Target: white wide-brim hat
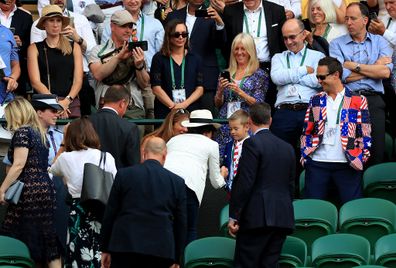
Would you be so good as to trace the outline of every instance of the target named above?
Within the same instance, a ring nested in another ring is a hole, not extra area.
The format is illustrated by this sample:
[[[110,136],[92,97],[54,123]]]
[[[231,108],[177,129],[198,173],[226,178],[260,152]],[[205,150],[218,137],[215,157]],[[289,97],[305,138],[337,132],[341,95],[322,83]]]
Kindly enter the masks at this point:
[[[221,124],[217,123],[214,122],[212,114],[209,110],[205,109],[200,109],[202,110],[195,110],[190,113],[190,115],[189,119],[181,122],[181,125],[185,127],[191,128],[192,127],[198,127],[206,125],[213,125],[216,129],[220,128]]]

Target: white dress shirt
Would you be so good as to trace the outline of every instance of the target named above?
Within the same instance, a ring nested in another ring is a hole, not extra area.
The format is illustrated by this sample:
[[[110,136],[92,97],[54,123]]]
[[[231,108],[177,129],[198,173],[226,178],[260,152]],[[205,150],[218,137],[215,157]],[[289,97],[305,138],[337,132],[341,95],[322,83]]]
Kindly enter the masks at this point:
[[[299,18],[297,17],[301,16],[301,0],[268,0],[266,1],[272,2],[284,7],[286,9],[284,10],[289,10],[293,12],[295,18]]]
[[[277,86],[278,93],[277,94],[277,99],[275,105],[277,107],[282,104],[308,103],[311,97],[319,91],[321,87],[316,77],[316,70],[319,60],[326,56],[322,53],[311,49],[307,49],[306,56],[302,66],[300,66],[302,62],[303,56],[306,46],[295,54],[288,50],[274,55],[271,62],[271,79]],[[310,66],[314,69],[314,73],[308,74],[306,66]],[[288,68],[287,61],[287,55],[289,58],[290,64],[290,68]],[[291,88],[295,89],[295,94],[291,94]]]
[[[384,16],[380,16],[379,19],[381,20],[385,27],[387,27],[383,35],[383,36],[392,46],[394,49],[396,46],[396,23],[394,18],[393,20],[387,12]],[[389,22],[389,27],[388,25]]]
[[[18,6],[14,5],[14,9],[10,12],[9,16],[7,18],[6,16],[0,8],[0,19],[1,25],[6,26],[4,27],[10,28],[12,20],[12,18],[14,14],[17,9],[17,7]]]
[[[182,134],[174,137],[167,142],[167,155],[164,167],[167,169],[183,178],[187,187],[195,192],[195,193],[200,204],[203,197],[208,169],[209,167],[209,178],[213,187],[218,188],[225,186],[225,179],[220,175],[219,154],[219,146],[216,142],[201,134]]]
[[[72,1],[73,3],[73,10],[75,13],[82,14],[84,10],[87,5],[94,4],[96,3],[95,0],[66,0],[68,1]],[[39,15],[40,16],[41,16],[41,12],[43,7],[50,4],[50,1],[48,0],[38,0],[37,3],[37,7]]]

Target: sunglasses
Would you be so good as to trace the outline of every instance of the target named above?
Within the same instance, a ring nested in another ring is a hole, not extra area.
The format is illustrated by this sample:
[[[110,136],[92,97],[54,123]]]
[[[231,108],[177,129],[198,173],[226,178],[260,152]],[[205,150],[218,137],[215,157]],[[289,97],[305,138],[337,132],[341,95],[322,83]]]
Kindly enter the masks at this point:
[[[324,80],[330,75],[334,74],[334,71],[333,73],[329,73],[324,75],[316,75],[316,78],[319,80]]]
[[[283,40],[286,41],[289,39],[292,41],[294,41],[297,37],[298,35],[304,32],[304,30],[303,30],[297,34],[293,35],[285,36],[283,36]]]
[[[187,38],[188,36],[188,32],[175,32],[170,35],[170,36],[174,38],[179,38],[181,36],[183,38]]]
[[[176,114],[189,114],[189,111],[184,109],[181,109],[177,110]]]
[[[133,29],[134,27],[134,23],[126,23],[128,24],[120,25],[118,26],[122,28],[127,28],[128,26],[129,29]]]

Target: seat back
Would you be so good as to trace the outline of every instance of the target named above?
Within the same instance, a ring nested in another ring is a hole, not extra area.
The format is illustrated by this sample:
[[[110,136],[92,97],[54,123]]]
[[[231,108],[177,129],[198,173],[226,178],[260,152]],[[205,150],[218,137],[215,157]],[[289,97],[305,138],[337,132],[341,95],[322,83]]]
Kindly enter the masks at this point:
[[[283,245],[281,253],[279,263],[279,268],[301,267],[306,265],[307,259],[307,248],[306,244],[303,240],[296,237],[290,236],[288,236],[285,241]]]
[[[396,234],[394,233],[395,234],[390,234],[379,238],[375,245],[375,250],[374,254],[375,262],[376,264],[383,265],[389,267],[396,267]]]
[[[312,246],[312,266],[314,267],[321,268],[350,267],[368,264],[370,259],[370,243],[363,237],[352,234],[332,234],[316,239]]]
[[[305,183],[305,169],[300,173],[299,180],[299,190],[300,198],[303,198],[304,197]]]
[[[385,156],[387,161],[390,161],[392,159],[394,151],[394,141],[392,137],[389,133],[385,133]]]
[[[220,213],[219,218],[220,231],[221,235],[226,237],[230,237],[228,231],[229,212],[229,206],[227,203],[227,205],[223,207]]]
[[[210,267],[214,267],[223,268],[233,267],[233,263],[235,247],[235,240],[230,238],[222,237],[208,237],[200,239],[190,242],[185,249],[184,258],[184,268]]]
[[[331,203],[327,201],[315,199],[305,199],[301,200],[296,200],[293,202],[295,221],[295,229],[292,235],[301,239],[304,240],[307,245],[308,252],[310,252],[312,243],[318,238],[325,235],[332,234],[337,230],[338,218],[338,212],[336,207]]]
[[[25,267],[27,268],[34,267],[34,263],[30,256],[29,250],[27,246],[21,241],[10,237],[4,236],[0,236],[0,245],[4,246],[0,246],[0,267],[8,266],[21,267]]]
[[[391,202],[386,200],[374,198],[364,198],[360,199],[356,199],[346,203],[341,207],[339,215],[339,220],[340,232],[360,235],[369,240],[372,250],[374,250],[374,246],[378,238],[394,232],[395,221],[396,217],[396,206]]]
[[[387,163],[383,163],[371,166],[365,171],[363,175],[364,191],[365,196],[369,197],[386,199],[396,204],[396,162],[389,162]]]
[[[352,268],[386,268],[385,266],[375,265],[363,265],[361,266],[356,266]]]

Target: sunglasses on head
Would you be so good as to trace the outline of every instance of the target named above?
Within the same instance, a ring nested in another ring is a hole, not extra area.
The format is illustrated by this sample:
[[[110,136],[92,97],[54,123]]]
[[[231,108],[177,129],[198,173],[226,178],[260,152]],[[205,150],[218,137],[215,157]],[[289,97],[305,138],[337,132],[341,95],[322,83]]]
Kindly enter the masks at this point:
[[[176,113],[179,114],[189,114],[189,111],[185,109],[178,109]]]
[[[316,77],[318,80],[324,80],[328,77],[327,76],[334,74],[334,71],[333,73],[329,73],[324,75],[321,75],[317,74]]]
[[[171,34],[171,37],[178,38],[181,36],[184,38],[188,37],[188,32],[175,32]]]

